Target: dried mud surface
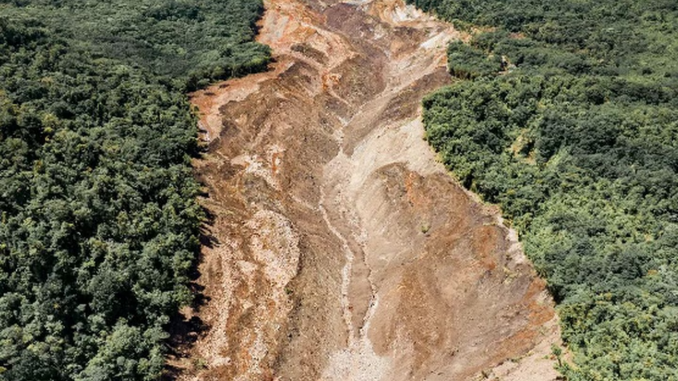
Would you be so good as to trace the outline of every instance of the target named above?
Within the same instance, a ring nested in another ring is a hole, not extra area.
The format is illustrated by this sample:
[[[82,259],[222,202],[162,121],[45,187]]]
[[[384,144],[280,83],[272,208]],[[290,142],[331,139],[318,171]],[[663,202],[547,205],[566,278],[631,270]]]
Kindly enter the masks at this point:
[[[258,41],[272,46],[276,62],[268,72],[222,83],[192,95],[202,114],[203,139],[210,141],[209,155],[194,164],[210,195],[202,203],[215,217],[209,228],[213,240],[204,246],[199,281],[210,301],[198,310],[186,311],[209,327],[190,350],[190,359],[176,360],[184,380],[467,380],[484,379],[549,381],[556,379],[549,345],[560,340],[553,305],[512,232],[503,226],[498,211],[482,204],[453,181],[423,139],[420,102],[425,94],[452,81],[445,69],[446,42],[463,37],[451,27],[395,0],[353,1],[267,0]]]

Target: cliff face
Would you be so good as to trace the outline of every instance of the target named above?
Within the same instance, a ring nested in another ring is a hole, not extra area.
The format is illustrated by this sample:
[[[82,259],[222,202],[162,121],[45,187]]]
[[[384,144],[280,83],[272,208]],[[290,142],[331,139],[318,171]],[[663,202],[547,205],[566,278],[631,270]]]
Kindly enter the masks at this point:
[[[552,362],[544,359],[559,336],[551,302],[512,233],[502,226],[498,212],[479,203],[452,180],[423,139],[419,102],[425,94],[452,81],[445,69],[445,51],[448,40],[462,38],[453,28],[395,0],[354,1],[268,0],[258,40],[273,47],[276,62],[270,72],[221,83],[192,96],[201,113],[205,139],[210,141],[210,153],[194,167],[210,191],[203,204],[215,217],[208,229],[212,239],[205,243],[199,281],[209,302],[194,313],[209,327],[190,352],[197,369],[187,370],[181,378],[201,380],[468,380],[484,374],[507,380],[553,380]]]

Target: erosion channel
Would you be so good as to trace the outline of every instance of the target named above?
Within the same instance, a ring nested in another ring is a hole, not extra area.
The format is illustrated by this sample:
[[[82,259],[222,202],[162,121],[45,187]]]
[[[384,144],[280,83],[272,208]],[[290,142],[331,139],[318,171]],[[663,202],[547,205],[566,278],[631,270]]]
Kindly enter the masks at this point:
[[[485,206],[455,183],[425,142],[420,103],[424,95],[453,81],[446,72],[446,42],[463,37],[450,26],[395,0],[356,1],[268,0],[258,40],[272,47],[276,61],[268,72],[222,83],[192,95],[202,114],[203,138],[210,142],[208,155],[194,165],[210,194],[202,203],[215,218],[208,228],[212,239],[204,246],[199,280],[209,301],[195,313],[209,329],[194,344],[190,355],[195,366],[180,377],[189,380],[460,380],[489,379],[546,381],[556,379],[549,345],[560,339],[552,303],[513,234],[503,226],[498,210]]]

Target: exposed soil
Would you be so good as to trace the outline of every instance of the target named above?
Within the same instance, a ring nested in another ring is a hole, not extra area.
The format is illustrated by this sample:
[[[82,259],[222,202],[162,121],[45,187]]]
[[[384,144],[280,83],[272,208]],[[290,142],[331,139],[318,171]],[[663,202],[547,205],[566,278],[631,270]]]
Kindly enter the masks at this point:
[[[202,113],[203,137],[210,142],[210,153],[194,167],[210,191],[203,203],[216,217],[209,229],[214,242],[204,246],[200,280],[209,302],[199,310],[189,311],[209,327],[190,351],[190,359],[176,362],[185,369],[182,380],[462,380],[487,379],[548,381],[556,378],[549,346],[560,339],[552,303],[523,253],[514,233],[503,227],[498,210],[484,205],[454,182],[424,140],[420,105],[423,95],[452,81],[445,69],[445,50],[448,40],[463,38],[455,29],[395,0],[354,1],[268,0],[258,41],[272,46],[276,62],[269,72],[226,82],[194,94],[193,101]]]

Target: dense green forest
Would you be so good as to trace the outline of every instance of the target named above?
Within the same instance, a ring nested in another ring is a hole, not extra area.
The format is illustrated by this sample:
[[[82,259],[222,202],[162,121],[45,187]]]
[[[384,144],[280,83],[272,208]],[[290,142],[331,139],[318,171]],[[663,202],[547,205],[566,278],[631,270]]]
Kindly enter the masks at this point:
[[[253,42],[255,22],[262,10],[261,0],[0,0],[0,380],[15,381],[62,380],[157,380],[163,370],[169,323],[180,307],[193,299],[188,279],[199,249],[199,231],[203,213],[195,200],[201,189],[191,174],[190,159],[198,154],[196,118],[185,93],[218,79],[264,69],[269,61],[269,49]]]
[[[427,139],[462,183],[491,202],[499,204],[521,236],[526,250],[558,303],[565,342],[574,354],[574,364],[562,366],[563,375],[571,381],[652,380],[678,380],[678,1],[667,0],[411,0],[474,34],[469,44],[454,43],[449,46],[449,71],[463,80],[424,99]]]

